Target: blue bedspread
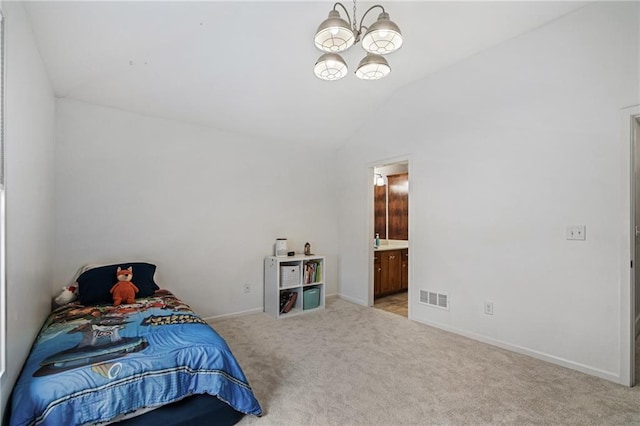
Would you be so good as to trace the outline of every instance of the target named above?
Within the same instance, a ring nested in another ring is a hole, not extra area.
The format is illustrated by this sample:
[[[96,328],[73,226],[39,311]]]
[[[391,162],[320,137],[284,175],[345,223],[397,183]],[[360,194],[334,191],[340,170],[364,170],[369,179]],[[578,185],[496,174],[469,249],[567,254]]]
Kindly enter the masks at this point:
[[[129,413],[144,407],[155,407],[176,401],[192,394],[211,394],[226,402],[237,410],[246,414],[261,415],[261,409],[240,367],[224,340],[186,305],[169,292],[161,290],[154,296],[136,300],[137,304],[114,307],[105,305],[93,306],[73,305],[57,309],[50,315],[38,336],[14,389],[10,425],[47,424],[51,425],[88,424],[112,420],[119,415]]]

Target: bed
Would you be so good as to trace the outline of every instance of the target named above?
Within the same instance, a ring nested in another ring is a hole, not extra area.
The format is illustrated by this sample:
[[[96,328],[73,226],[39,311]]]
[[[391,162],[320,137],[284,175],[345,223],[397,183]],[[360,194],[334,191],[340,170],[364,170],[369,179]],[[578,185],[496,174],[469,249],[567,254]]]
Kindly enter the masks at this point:
[[[38,335],[12,393],[9,422],[11,426],[41,424],[45,425],[104,424],[122,421],[125,425],[234,424],[245,414],[260,416],[262,411],[242,370],[223,338],[186,304],[169,291],[159,289],[154,280],[155,266],[147,263],[131,263],[85,268],[78,277],[79,301],[57,308],[50,314]],[[115,270],[120,265],[133,267],[133,281],[140,290],[134,304],[112,306],[109,290],[115,281]]]

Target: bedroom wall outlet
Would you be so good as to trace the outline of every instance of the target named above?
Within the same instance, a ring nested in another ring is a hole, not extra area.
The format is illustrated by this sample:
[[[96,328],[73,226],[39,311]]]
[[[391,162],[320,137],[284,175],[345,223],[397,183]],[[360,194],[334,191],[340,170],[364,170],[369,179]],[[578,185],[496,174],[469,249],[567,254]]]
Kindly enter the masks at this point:
[[[493,302],[487,301],[485,301],[484,304],[484,313],[488,315],[493,315],[494,310],[493,306]]]
[[[244,284],[244,293],[250,293],[251,291],[251,285],[249,284]]]
[[[566,239],[569,240],[586,240],[586,226],[584,225],[570,225],[572,226],[567,226],[566,234]]]

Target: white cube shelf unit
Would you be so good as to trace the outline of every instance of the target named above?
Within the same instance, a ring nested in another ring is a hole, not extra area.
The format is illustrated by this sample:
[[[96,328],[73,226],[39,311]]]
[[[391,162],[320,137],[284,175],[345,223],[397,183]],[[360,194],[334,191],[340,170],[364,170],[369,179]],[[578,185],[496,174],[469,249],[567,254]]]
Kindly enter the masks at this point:
[[[325,291],[324,280],[326,276],[325,263],[325,257],[313,255],[298,255],[286,257],[269,256],[264,259],[264,311],[276,318],[284,318],[325,309]],[[282,292],[297,292],[297,297],[292,309],[286,313],[280,313],[280,300]],[[304,291],[318,289],[307,293],[317,295],[319,291],[319,301],[309,300],[305,302]]]

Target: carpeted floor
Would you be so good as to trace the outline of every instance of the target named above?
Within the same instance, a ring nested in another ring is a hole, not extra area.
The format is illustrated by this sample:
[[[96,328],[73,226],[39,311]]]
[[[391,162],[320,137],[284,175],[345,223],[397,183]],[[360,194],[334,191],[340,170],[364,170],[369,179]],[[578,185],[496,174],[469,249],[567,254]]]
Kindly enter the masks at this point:
[[[243,368],[265,412],[262,418],[245,416],[240,425],[485,425],[496,424],[519,425],[640,425],[640,387],[628,388],[571,370],[494,347],[414,322],[397,315],[356,305],[336,298],[327,300],[325,311],[279,320],[262,313],[216,321],[212,325],[227,341]]]

